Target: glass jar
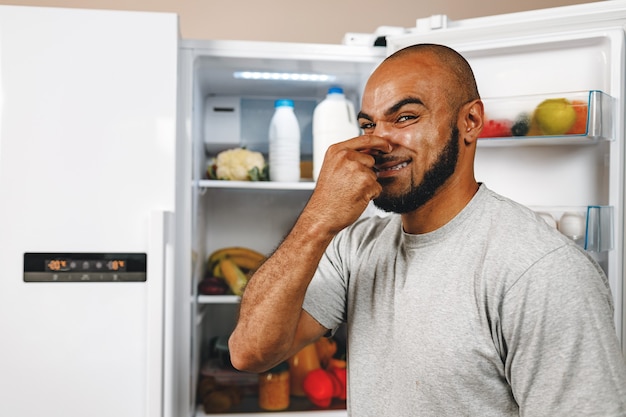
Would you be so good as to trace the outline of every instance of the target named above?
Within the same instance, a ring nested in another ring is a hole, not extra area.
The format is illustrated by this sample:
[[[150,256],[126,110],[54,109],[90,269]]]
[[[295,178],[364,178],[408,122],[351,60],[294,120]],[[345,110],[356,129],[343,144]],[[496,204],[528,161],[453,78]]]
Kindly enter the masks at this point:
[[[263,373],[259,374],[259,407],[264,410],[269,411],[278,411],[288,409],[290,402],[290,375],[288,363],[284,362]]]

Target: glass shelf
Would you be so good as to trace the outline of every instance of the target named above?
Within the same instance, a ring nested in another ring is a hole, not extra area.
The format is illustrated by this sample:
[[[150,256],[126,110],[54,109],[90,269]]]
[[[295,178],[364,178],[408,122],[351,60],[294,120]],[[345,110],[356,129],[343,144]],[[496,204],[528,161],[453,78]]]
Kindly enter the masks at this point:
[[[232,295],[198,295],[197,300],[198,304],[238,304],[242,298],[240,296]]]
[[[248,417],[252,415],[257,415],[267,417],[313,416],[326,417],[346,417],[347,413],[344,401],[343,404],[332,404],[337,408],[325,409],[318,409],[306,404],[306,400],[297,398],[292,399],[292,406],[286,410],[273,412],[263,411],[255,404],[259,401],[256,397],[250,396],[243,399],[241,404],[226,412],[215,414],[206,414],[203,409],[202,405],[197,406],[196,417],[207,416],[211,416]]]
[[[576,92],[484,99],[485,113],[484,127],[477,146],[512,146],[535,145],[575,145],[594,144],[601,140],[612,140],[614,135],[612,122],[613,104],[612,97],[598,90]]]
[[[313,190],[315,187],[315,182],[311,180],[302,180],[298,182],[287,182],[265,181],[241,181],[219,180],[201,180],[197,182],[199,187],[205,189],[243,189],[276,190]]]

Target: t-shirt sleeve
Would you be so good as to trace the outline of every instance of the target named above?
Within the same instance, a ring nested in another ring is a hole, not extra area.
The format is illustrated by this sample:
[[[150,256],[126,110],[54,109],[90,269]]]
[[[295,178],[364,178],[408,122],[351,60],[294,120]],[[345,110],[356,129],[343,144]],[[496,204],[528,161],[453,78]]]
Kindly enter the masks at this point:
[[[604,275],[595,264],[576,253],[576,248],[562,247],[548,255],[530,268],[506,293],[501,314],[503,339],[507,350],[505,360],[505,372],[514,396],[520,407],[520,415],[599,415],[614,416],[626,414],[626,368],[614,327],[613,306],[609,285]]]
[[[348,272],[339,254],[338,248],[342,245],[340,235],[338,235],[328,247],[319,264],[315,274],[307,289],[307,292],[303,304],[303,309],[306,311],[324,327],[334,332],[341,323],[345,321],[346,298],[347,290]]]

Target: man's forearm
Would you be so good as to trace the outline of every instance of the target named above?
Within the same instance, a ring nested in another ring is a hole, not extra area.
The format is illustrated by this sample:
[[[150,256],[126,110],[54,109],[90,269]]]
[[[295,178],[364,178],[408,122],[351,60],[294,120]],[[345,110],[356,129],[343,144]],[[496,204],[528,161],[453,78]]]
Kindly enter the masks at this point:
[[[332,238],[330,233],[321,231],[303,213],[292,230],[275,252],[257,271],[250,280],[242,298],[238,323],[230,339],[231,360],[236,368],[257,372],[262,371],[284,360],[302,344],[307,337],[307,331],[298,330],[303,300],[309,283],[325,250]]]

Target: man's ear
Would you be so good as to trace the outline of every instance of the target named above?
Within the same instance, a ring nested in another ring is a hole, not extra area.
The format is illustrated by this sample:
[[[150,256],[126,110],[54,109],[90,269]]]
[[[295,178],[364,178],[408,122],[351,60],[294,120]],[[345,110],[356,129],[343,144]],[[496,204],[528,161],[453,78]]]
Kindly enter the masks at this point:
[[[479,98],[464,105],[460,114],[459,124],[462,128],[461,132],[466,144],[469,144],[476,141],[483,127],[484,119],[484,107],[482,102]]]

